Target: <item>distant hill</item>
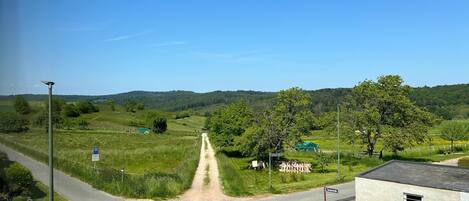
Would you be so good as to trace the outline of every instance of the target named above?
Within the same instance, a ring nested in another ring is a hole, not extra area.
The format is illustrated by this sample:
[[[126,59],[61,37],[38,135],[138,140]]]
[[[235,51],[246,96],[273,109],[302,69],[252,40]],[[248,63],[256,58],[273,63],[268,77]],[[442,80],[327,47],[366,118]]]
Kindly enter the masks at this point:
[[[216,91],[204,93],[197,93],[189,91],[147,92],[149,91],[133,91],[131,92],[110,95],[98,96],[64,95],[56,95],[67,101],[75,101],[85,99],[100,102],[110,99],[121,105],[127,100],[135,100],[143,103],[148,107],[166,111],[183,111],[181,110],[211,111],[218,107],[228,104],[241,99],[245,99],[256,111],[274,103],[276,92],[246,91]],[[445,118],[462,117],[469,117],[469,84],[459,84],[457,85],[446,85],[442,86],[413,88],[409,98],[415,101],[418,105],[426,108],[430,111]],[[312,109],[315,113],[321,113],[335,110],[336,105],[352,92],[350,88],[337,88],[335,89],[324,89],[308,91],[311,95],[313,104]],[[48,97],[44,95],[23,94],[27,100],[44,100]],[[13,96],[0,96],[0,100],[13,99]]]

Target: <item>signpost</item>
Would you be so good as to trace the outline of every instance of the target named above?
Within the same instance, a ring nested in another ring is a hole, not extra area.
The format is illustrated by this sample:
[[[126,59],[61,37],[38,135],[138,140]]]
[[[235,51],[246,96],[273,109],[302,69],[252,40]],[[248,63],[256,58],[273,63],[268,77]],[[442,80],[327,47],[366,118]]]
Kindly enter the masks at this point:
[[[99,161],[99,148],[98,146],[94,146],[93,150],[92,151],[92,158],[91,158],[92,160],[94,169],[96,169],[96,162]]]
[[[324,201],[327,201],[327,196],[326,194],[327,192],[332,193],[339,193],[339,190],[334,188],[332,188],[324,187]]]
[[[281,156],[283,154],[279,153],[269,153],[269,191],[273,190],[272,189],[272,184],[271,173],[272,169],[271,164],[272,166],[271,162],[271,158],[273,157],[277,157],[277,158]]]

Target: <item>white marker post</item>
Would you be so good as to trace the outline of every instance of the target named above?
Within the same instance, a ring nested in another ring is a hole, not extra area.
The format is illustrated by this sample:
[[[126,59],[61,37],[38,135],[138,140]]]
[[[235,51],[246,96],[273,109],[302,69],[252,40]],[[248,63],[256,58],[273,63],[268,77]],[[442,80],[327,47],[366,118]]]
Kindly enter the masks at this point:
[[[96,166],[96,162],[99,161],[99,148],[98,146],[94,146],[93,150],[92,151],[92,157],[93,167],[97,172]]]

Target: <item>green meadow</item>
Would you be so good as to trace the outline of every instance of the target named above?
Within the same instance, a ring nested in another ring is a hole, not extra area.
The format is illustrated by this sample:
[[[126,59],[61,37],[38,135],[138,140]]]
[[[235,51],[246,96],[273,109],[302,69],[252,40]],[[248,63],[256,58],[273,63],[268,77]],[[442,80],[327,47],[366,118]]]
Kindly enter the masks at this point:
[[[173,197],[181,193],[190,187],[194,173],[198,165],[200,146],[199,130],[203,127],[205,117],[193,116],[181,119],[173,119],[171,113],[161,113],[168,118],[168,130],[162,134],[141,134],[136,131],[138,127],[130,126],[134,122],[143,122],[146,110],[133,113],[124,111],[118,107],[116,111],[112,111],[105,106],[100,105],[100,112],[81,115],[81,118],[89,122],[88,129],[84,130],[74,129],[70,130],[60,129],[54,129],[54,147],[55,167],[92,185],[97,188],[122,197],[159,199]],[[47,162],[48,139],[46,130],[42,128],[33,128],[25,133],[0,133],[0,141],[5,144],[45,163]],[[91,151],[94,146],[98,146],[100,150],[100,160],[94,165],[91,160]]]

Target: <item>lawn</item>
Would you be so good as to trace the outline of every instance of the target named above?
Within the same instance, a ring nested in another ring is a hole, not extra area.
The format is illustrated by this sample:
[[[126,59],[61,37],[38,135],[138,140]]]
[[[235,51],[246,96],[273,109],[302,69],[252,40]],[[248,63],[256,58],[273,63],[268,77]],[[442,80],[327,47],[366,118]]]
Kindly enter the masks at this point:
[[[54,152],[56,159],[55,167],[89,183],[95,187],[116,195],[138,198],[152,198],[156,199],[174,197],[190,187],[194,173],[197,167],[200,147],[199,136],[195,131],[201,129],[205,118],[196,116],[176,120],[168,118],[168,130],[163,134],[156,134],[142,135],[135,132],[136,128],[128,126],[129,121],[142,121],[143,112],[133,113],[102,110],[101,112],[83,115],[90,123],[90,130],[56,130],[54,134]],[[0,134],[1,142],[14,148],[43,162],[47,162],[47,153],[48,143],[45,129],[32,129],[28,132],[16,134]],[[100,161],[96,163],[97,169],[94,169],[91,160],[91,151],[94,145],[100,146]],[[125,170],[125,177],[121,175],[120,169]]]

